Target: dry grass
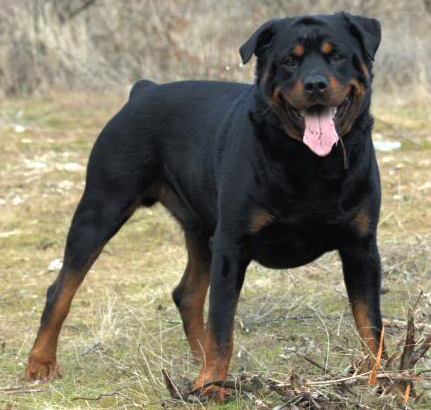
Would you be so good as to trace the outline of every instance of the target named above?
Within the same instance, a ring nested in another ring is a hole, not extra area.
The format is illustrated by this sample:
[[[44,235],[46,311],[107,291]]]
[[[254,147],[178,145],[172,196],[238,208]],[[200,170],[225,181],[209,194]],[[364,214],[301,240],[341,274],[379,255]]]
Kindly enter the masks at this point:
[[[0,107],[0,249],[0,409],[119,408],[202,408],[170,400],[160,369],[165,368],[179,387],[199,371],[190,361],[187,344],[170,293],[186,265],[181,232],[162,208],[140,210],[109,244],[80,289],[61,336],[59,358],[65,377],[49,384],[35,385],[24,383],[21,378],[44,303],[45,290],[57,273],[47,267],[62,255],[65,236],[74,209],[82,191],[86,160],[94,139],[106,120],[117,110],[130,83],[143,76],[160,82],[188,78],[252,81],[253,65],[239,66],[238,46],[259,24],[273,17],[344,9],[382,19],[384,37],[376,62],[376,88],[382,92],[375,98],[376,140],[391,139],[402,143],[401,150],[378,154],[385,193],[379,234],[384,272],[383,314],[388,321],[387,344],[392,351],[404,336],[408,310],[421,288],[425,293],[417,315],[417,341],[431,329],[431,287],[430,283],[431,213],[430,43],[428,37],[430,18],[428,1],[395,2],[327,0],[313,2],[273,0],[255,2],[220,0],[133,1],[97,0],[87,10],[68,20],[74,7],[87,1],[37,0],[0,1],[0,94],[5,95],[40,94],[38,99],[3,100]],[[237,317],[235,353],[231,368],[232,377],[258,375],[261,380],[277,380],[281,385],[294,381],[301,391],[300,376],[319,381],[347,376],[350,364],[361,356],[360,345],[349,310],[338,258],[332,253],[303,268],[290,271],[270,271],[254,264],[249,270]],[[313,393],[330,398],[333,408],[394,408],[393,397],[380,398],[375,389],[365,385],[354,388],[354,395],[328,385],[315,387]],[[288,402],[286,409],[299,404],[300,391],[283,401],[277,392],[263,388],[257,395],[237,398],[223,408],[270,408]],[[408,405],[417,408],[431,408],[430,381],[415,382],[416,393],[426,392],[417,404],[411,391]],[[100,90],[98,95],[54,93],[50,90]],[[416,365],[416,373],[431,369],[430,353]],[[106,89],[122,92],[123,96],[99,94]],[[318,362],[325,371],[303,358]]]
[[[89,151],[101,126],[122,104],[119,96],[89,96],[76,93],[2,102],[0,118],[2,141],[0,150],[0,276],[0,409],[121,408],[202,408],[198,405],[182,404],[171,400],[163,382],[161,369],[166,368],[176,384],[196,375],[199,368],[192,364],[177,312],[169,295],[186,265],[181,231],[162,208],[140,210],[106,248],[78,292],[70,315],[63,329],[59,351],[59,358],[65,377],[48,384],[36,385],[24,383],[21,378],[43,307],[45,290],[57,274],[47,268],[51,261],[62,257],[64,241],[72,213],[82,191],[85,166]],[[235,352],[231,367],[232,378],[249,373],[284,382],[293,374],[315,380],[325,379],[325,373],[301,356],[306,355],[323,366],[329,374],[344,377],[353,361],[361,357],[360,344],[349,310],[338,258],[335,254],[329,254],[308,266],[290,271],[271,271],[253,264],[248,273],[237,316]],[[384,196],[380,233],[380,244],[384,270],[383,314],[393,324],[386,329],[387,344],[392,351],[405,334],[407,311],[421,289],[425,292],[417,317],[417,340],[430,330],[431,316],[431,240],[430,129],[427,112],[383,105],[385,100],[377,98],[375,109],[377,116],[377,139],[396,139],[402,143],[401,150],[378,154],[382,173]],[[395,404],[391,398],[382,399],[370,386],[355,387],[355,395],[339,394],[339,405],[361,403],[362,408],[393,408]],[[271,408],[282,403],[280,395],[263,389],[255,398],[239,397],[222,408]],[[411,397],[408,405],[417,408],[431,408],[431,398],[428,392],[417,405]],[[431,357],[429,353],[416,366],[416,373],[431,368]],[[431,388],[429,380],[415,383],[417,393]],[[318,390],[327,395],[337,393],[329,385]]]

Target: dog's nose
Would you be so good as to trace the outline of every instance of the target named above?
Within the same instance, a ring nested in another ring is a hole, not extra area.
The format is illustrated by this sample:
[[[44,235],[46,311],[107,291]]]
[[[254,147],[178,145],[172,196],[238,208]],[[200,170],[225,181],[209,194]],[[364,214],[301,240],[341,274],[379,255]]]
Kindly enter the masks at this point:
[[[303,84],[304,89],[307,93],[312,94],[319,94],[324,92],[328,86],[328,82],[326,77],[322,75],[316,75],[314,76],[309,76],[304,79]]]

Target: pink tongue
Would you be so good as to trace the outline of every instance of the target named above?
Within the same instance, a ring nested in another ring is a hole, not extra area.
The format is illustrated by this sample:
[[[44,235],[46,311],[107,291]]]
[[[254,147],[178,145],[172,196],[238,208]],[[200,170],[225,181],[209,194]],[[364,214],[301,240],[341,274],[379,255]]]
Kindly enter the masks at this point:
[[[304,111],[302,113],[305,120],[305,129],[303,138],[303,142],[316,154],[320,156],[327,156],[331,151],[333,146],[339,139],[332,116],[332,110],[329,108],[317,113],[309,114]]]

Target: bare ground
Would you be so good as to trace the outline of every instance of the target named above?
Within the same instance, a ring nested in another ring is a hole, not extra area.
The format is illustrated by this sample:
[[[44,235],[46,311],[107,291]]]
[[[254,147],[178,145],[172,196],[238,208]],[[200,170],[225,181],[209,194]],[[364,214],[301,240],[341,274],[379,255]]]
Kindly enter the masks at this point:
[[[121,408],[203,408],[198,404],[188,404],[172,400],[164,384],[161,369],[166,369],[176,384],[197,375],[198,367],[191,362],[179,317],[169,295],[186,265],[181,231],[164,210],[158,207],[138,211],[117,236],[109,243],[78,292],[61,336],[59,359],[65,377],[50,383],[35,385],[22,381],[22,376],[44,303],[45,290],[57,275],[56,260],[62,258],[64,241],[73,211],[82,191],[85,166],[89,151],[101,127],[121,105],[121,97],[105,95],[75,94],[49,95],[45,98],[5,101],[1,103],[0,192],[0,409]],[[232,379],[241,375],[257,375],[261,378],[286,381],[294,374],[314,381],[345,377],[352,362],[361,357],[360,344],[349,309],[337,254],[329,254],[306,267],[288,271],[271,271],[254,264],[249,269],[236,320],[236,339],[231,371]],[[384,197],[380,229],[380,246],[384,272],[383,314],[387,321],[386,342],[391,352],[405,336],[407,311],[422,289],[424,293],[417,312],[417,340],[431,331],[431,135],[429,110],[399,105],[389,108],[382,98],[376,102],[376,140],[392,140],[402,143],[400,150],[378,153],[382,176]],[[396,404],[392,396],[381,397],[377,389],[365,384],[354,388],[353,394],[340,392],[329,386],[312,388],[333,399],[322,408],[393,408]],[[273,408],[287,402],[278,393],[264,389],[247,397],[239,394],[222,408]],[[431,408],[431,381],[424,379],[431,374],[431,356],[429,352],[416,365],[414,373],[422,372],[423,380],[415,381],[415,395],[425,394],[418,400],[411,394],[407,406],[414,408]],[[307,361],[304,356],[316,361],[325,371]],[[293,399],[285,408],[301,405]]]

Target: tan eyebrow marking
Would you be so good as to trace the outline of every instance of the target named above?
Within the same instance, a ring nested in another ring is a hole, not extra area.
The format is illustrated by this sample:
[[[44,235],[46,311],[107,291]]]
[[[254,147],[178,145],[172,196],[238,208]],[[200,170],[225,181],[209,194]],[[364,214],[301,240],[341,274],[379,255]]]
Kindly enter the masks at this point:
[[[302,45],[298,44],[293,48],[293,54],[297,57],[301,57],[304,53],[304,47]]]
[[[321,47],[321,52],[324,54],[330,54],[332,52],[333,48],[333,46],[328,42],[324,42]]]

